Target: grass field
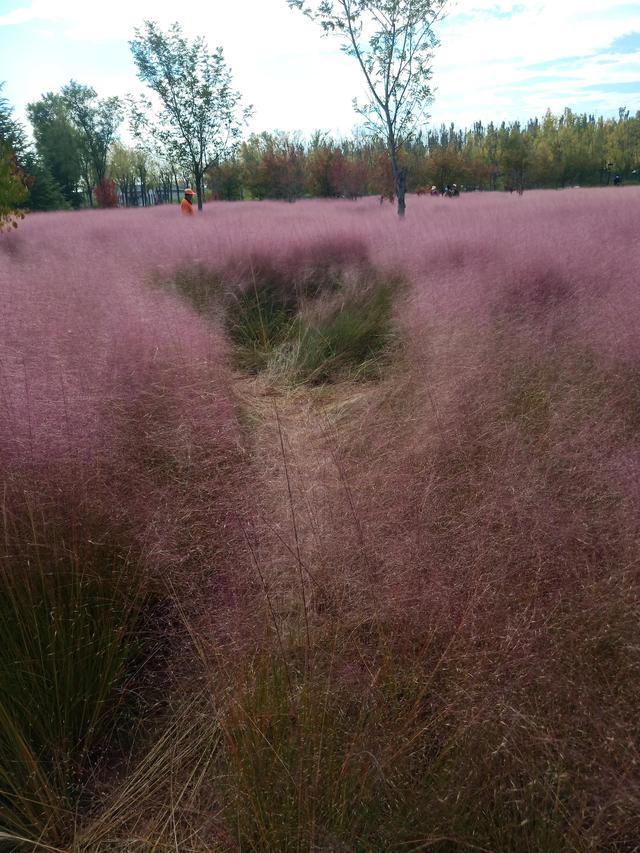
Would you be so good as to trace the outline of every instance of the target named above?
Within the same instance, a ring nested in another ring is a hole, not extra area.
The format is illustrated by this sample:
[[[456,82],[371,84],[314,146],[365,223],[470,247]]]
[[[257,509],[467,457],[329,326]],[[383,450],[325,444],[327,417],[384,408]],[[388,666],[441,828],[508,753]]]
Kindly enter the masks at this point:
[[[639,629],[640,389],[639,190],[613,189],[470,195],[454,200],[410,197],[406,222],[376,200],[215,203],[187,222],[172,208],[31,215],[13,234],[0,235],[0,465],[2,508],[0,631],[0,849],[78,851],[615,851],[631,853],[640,839],[640,633]]]

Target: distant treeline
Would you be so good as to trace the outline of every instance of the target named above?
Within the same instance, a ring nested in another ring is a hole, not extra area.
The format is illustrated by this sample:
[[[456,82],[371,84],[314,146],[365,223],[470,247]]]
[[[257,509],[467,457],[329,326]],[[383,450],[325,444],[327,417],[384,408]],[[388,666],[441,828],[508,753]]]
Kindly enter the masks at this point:
[[[93,206],[141,206],[179,200],[185,186],[193,182],[188,166],[171,157],[171,151],[158,152],[140,145],[128,146],[119,141],[118,132],[127,112],[120,98],[98,99],[94,89],[72,82],[57,93],[49,93],[26,108],[32,127],[33,143],[14,116],[8,101],[0,96],[0,203],[5,193],[14,207],[43,210]],[[418,134],[402,151],[409,192],[455,183],[467,190],[514,190],[628,182],[640,179],[640,111],[633,115],[621,108],[616,118],[598,118],[566,109],[562,115],[547,114],[528,123],[476,124],[468,131],[452,124]],[[319,130],[309,140],[296,133],[272,132],[253,134],[237,148],[233,157],[210,164],[206,174],[207,196],[223,200],[256,199],[295,199],[303,197],[336,197],[355,198],[366,195],[393,196],[393,178],[385,145],[362,135],[337,140]]]
[[[517,122],[499,125],[476,123],[470,131],[450,125],[419,134],[410,146],[406,146],[401,155],[407,170],[408,190],[414,191],[435,185],[439,190],[453,183],[468,189],[491,190],[537,188],[560,188],[568,186],[610,184],[617,176],[620,181],[640,180],[640,111],[633,116],[622,108],[617,118],[605,119],[589,115],[578,115],[567,109],[559,117],[547,112],[543,119],[534,119],[523,125]],[[210,189],[221,199],[236,199],[245,197],[290,199],[303,196],[322,197],[355,197],[368,194],[388,195],[392,192],[393,182],[387,155],[382,145],[363,138],[336,141],[318,132],[307,142],[295,135],[280,133],[263,133],[249,137],[234,159],[218,164],[209,170]]]

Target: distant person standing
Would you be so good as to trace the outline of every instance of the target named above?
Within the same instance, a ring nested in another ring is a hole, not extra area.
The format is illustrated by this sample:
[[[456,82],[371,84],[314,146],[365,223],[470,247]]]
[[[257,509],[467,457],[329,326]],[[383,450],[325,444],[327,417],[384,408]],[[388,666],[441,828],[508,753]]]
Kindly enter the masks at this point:
[[[195,196],[195,192],[191,188],[187,188],[184,192],[184,197],[182,201],[180,206],[182,214],[188,216],[192,216],[194,212],[193,205],[193,197]]]

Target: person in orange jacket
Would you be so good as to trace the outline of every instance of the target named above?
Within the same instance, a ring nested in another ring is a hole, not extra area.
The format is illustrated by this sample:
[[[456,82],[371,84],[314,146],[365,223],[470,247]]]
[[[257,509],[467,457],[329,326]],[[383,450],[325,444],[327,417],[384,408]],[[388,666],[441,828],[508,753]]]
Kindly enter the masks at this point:
[[[193,206],[193,198],[196,194],[191,188],[187,188],[184,192],[184,197],[182,201],[180,206],[182,214],[189,216],[193,215],[194,211]]]

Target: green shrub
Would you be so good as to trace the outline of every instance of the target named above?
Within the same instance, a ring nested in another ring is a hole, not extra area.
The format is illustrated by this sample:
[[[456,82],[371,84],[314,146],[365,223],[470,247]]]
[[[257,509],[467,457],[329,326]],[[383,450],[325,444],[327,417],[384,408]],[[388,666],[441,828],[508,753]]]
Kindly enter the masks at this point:
[[[254,282],[254,286],[227,296],[226,326],[235,345],[234,361],[238,367],[253,373],[269,370],[286,379],[313,383],[330,382],[342,377],[365,378],[377,375],[393,337],[392,298],[395,286],[389,283],[364,279],[344,284],[342,292],[292,299],[270,286]]]

